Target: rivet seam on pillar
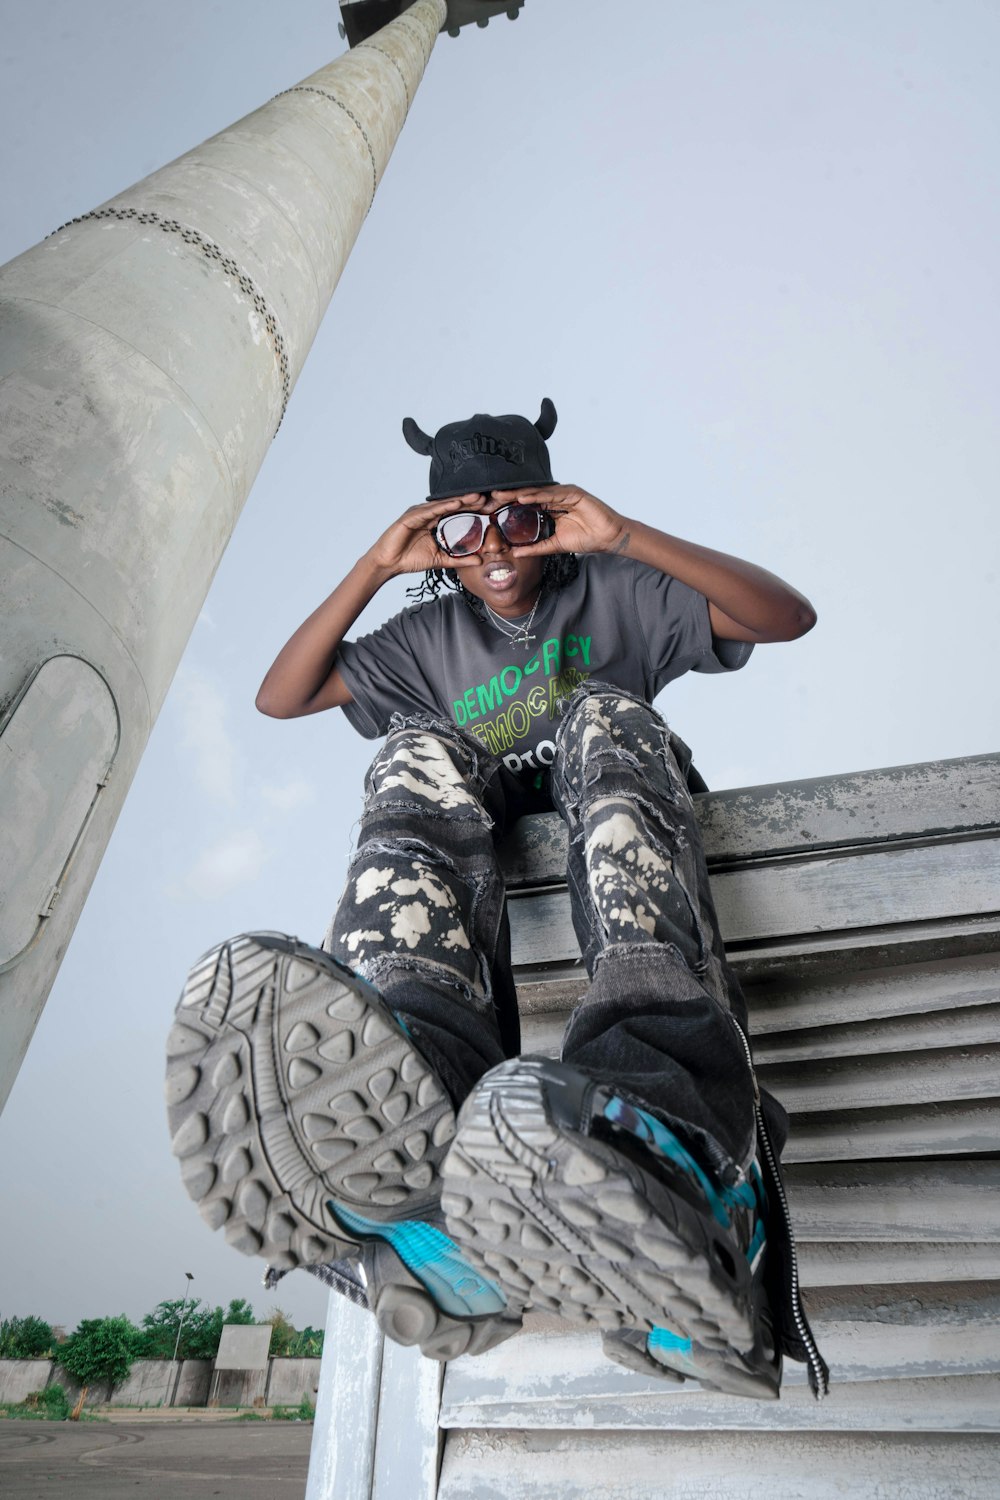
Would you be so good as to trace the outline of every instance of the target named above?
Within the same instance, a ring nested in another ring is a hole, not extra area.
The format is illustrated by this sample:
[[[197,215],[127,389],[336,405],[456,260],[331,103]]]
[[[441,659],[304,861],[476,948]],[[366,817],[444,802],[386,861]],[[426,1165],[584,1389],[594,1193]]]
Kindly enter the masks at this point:
[[[359,43],[354,50],[358,52],[365,50],[372,50],[377,52],[389,61],[396,71],[402,82],[407,103],[407,115],[411,104],[411,98],[405,76],[395,57],[383,48],[371,42]]]
[[[91,220],[133,221],[143,225],[157,225],[164,233],[178,233],[186,243],[194,245],[209,259],[217,262],[224,271],[235,278],[240,288],[251,300],[255,309],[261,316],[275,352],[281,374],[282,404],[275,435],[280,427],[286,411],[291,389],[289,362],[284,339],[278,327],[277,318],[252,280],[231,257],[226,255],[218,244],[204,236],[200,232],[173,219],[163,219],[156,211],[131,208],[102,208],[79,216],[60,226],[52,234]]]
[[[403,14],[392,24],[402,30],[407,31],[412,35],[416,36],[425,50],[425,68],[438,33],[432,33],[430,48],[427,47],[427,34],[416,27]]]
[[[273,97],[278,98],[283,97],[288,94],[299,92],[309,92],[322,96],[337,105],[350,119],[358,129],[365,143],[369,155],[373,176],[372,196],[369,203],[369,213],[373,202],[378,183],[376,159],[371,143],[362,123],[349,107],[333,94],[328,91],[312,85],[297,85]]]

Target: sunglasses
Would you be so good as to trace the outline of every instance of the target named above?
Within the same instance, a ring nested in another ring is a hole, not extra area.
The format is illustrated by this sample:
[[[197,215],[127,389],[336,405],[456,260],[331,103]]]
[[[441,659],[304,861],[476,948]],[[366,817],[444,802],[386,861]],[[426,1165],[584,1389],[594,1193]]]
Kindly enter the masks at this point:
[[[470,512],[461,512],[443,517],[434,528],[435,539],[440,549],[449,556],[458,557],[473,555],[482,549],[490,525],[495,524],[504,540],[511,546],[524,546],[550,537],[554,531],[554,523],[548,511],[537,506],[514,503],[503,507],[489,515]]]

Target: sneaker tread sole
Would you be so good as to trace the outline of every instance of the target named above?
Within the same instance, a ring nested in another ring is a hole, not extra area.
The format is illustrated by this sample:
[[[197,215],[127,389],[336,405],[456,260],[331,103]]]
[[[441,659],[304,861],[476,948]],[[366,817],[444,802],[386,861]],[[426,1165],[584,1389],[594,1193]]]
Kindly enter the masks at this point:
[[[749,1308],[749,1273],[699,1211],[679,1195],[656,1189],[631,1161],[596,1139],[554,1125],[547,1112],[541,1076],[523,1060],[496,1068],[466,1102],[460,1118],[459,1133],[445,1163],[442,1202],[451,1236],[511,1295],[574,1323],[613,1332],[625,1328],[650,1330],[665,1323],[710,1349],[749,1349],[755,1340]]]
[[[327,1207],[331,1198],[375,1216],[419,1218],[421,1209],[438,1206],[440,1164],[455,1129],[454,1112],[435,1076],[374,991],[327,956],[277,934],[248,934],[215,947],[191,970],[168,1042],[166,1090],[172,1149],[180,1159],[184,1184],[205,1220],[241,1252],[265,1257],[280,1270],[335,1259],[357,1248]]]
[[[742,1398],[771,1400],[778,1399],[782,1364],[780,1355],[775,1350],[769,1359],[758,1352],[755,1369],[750,1368],[732,1351],[711,1351],[697,1345],[693,1346],[691,1360],[679,1361],[676,1369],[656,1358],[645,1346],[645,1338],[639,1343],[629,1341],[626,1333],[603,1335],[603,1348],[606,1356],[623,1367],[641,1374],[651,1374],[667,1382],[676,1383],[692,1380],[708,1391]]]
[[[385,1336],[404,1346],[418,1345],[424,1357],[444,1362],[466,1355],[476,1355],[484,1353],[518,1332],[521,1326],[521,1315],[462,1320],[442,1312],[422,1287],[395,1280],[382,1288],[375,1297],[372,1309],[379,1327]]]

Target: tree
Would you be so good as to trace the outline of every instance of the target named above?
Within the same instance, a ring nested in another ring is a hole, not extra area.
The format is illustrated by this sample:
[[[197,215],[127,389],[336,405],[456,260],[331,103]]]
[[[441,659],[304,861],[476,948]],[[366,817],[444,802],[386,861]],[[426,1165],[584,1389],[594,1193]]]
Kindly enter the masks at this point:
[[[252,1324],[255,1320],[252,1307],[243,1299],[233,1299],[225,1311],[217,1305],[214,1309],[200,1305],[200,1300],[170,1299],[161,1302],[142,1319],[142,1358],[172,1359],[176,1346],[178,1359],[214,1359],[217,1353],[224,1323]],[[183,1312],[184,1316],[179,1345],[177,1338]]]
[[[224,1316],[224,1323],[229,1324],[251,1325],[256,1322],[255,1316],[252,1306],[244,1299],[238,1298],[230,1301]]]
[[[122,1315],[82,1321],[59,1350],[59,1363],[85,1390],[93,1383],[107,1383],[109,1394],[126,1379],[134,1361],[141,1354],[142,1334],[128,1318]]]
[[[322,1354],[323,1338],[322,1331],[309,1327],[301,1331],[296,1330],[283,1310],[276,1306],[264,1321],[272,1324],[272,1335],[268,1353],[273,1357],[315,1357]]]
[[[307,1325],[305,1329],[299,1331],[288,1349],[288,1355],[295,1357],[321,1357],[323,1351],[324,1331]]]
[[[289,1347],[297,1336],[296,1331],[286,1314],[282,1309],[275,1307],[263,1322],[271,1324],[272,1331],[268,1354],[273,1357],[283,1357],[287,1355]]]
[[[142,1319],[142,1354],[145,1358],[171,1360],[176,1348],[179,1359],[198,1358],[212,1358],[217,1349],[221,1323],[221,1310],[199,1307],[200,1299],[169,1299],[161,1302]],[[183,1316],[183,1328],[178,1346],[178,1333]]]
[[[37,1317],[30,1315],[23,1317],[14,1317],[0,1321],[0,1358],[20,1359],[45,1357],[51,1353],[55,1340],[53,1327]]]

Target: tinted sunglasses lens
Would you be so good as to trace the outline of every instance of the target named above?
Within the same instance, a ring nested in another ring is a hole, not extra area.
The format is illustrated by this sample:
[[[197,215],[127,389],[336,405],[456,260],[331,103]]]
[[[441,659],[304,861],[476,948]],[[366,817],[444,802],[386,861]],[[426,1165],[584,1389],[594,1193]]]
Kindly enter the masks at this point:
[[[455,556],[471,555],[481,549],[485,535],[486,525],[484,518],[477,515],[460,513],[443,518],[436,528],[437,541],[448,554]]]
[[[496,518],[502,533],[507,542],[512,545],[526,545],[536,541],[541,537],[542,523],[542,513],[537,507],[529,506],[513,505],[498,513]]]

